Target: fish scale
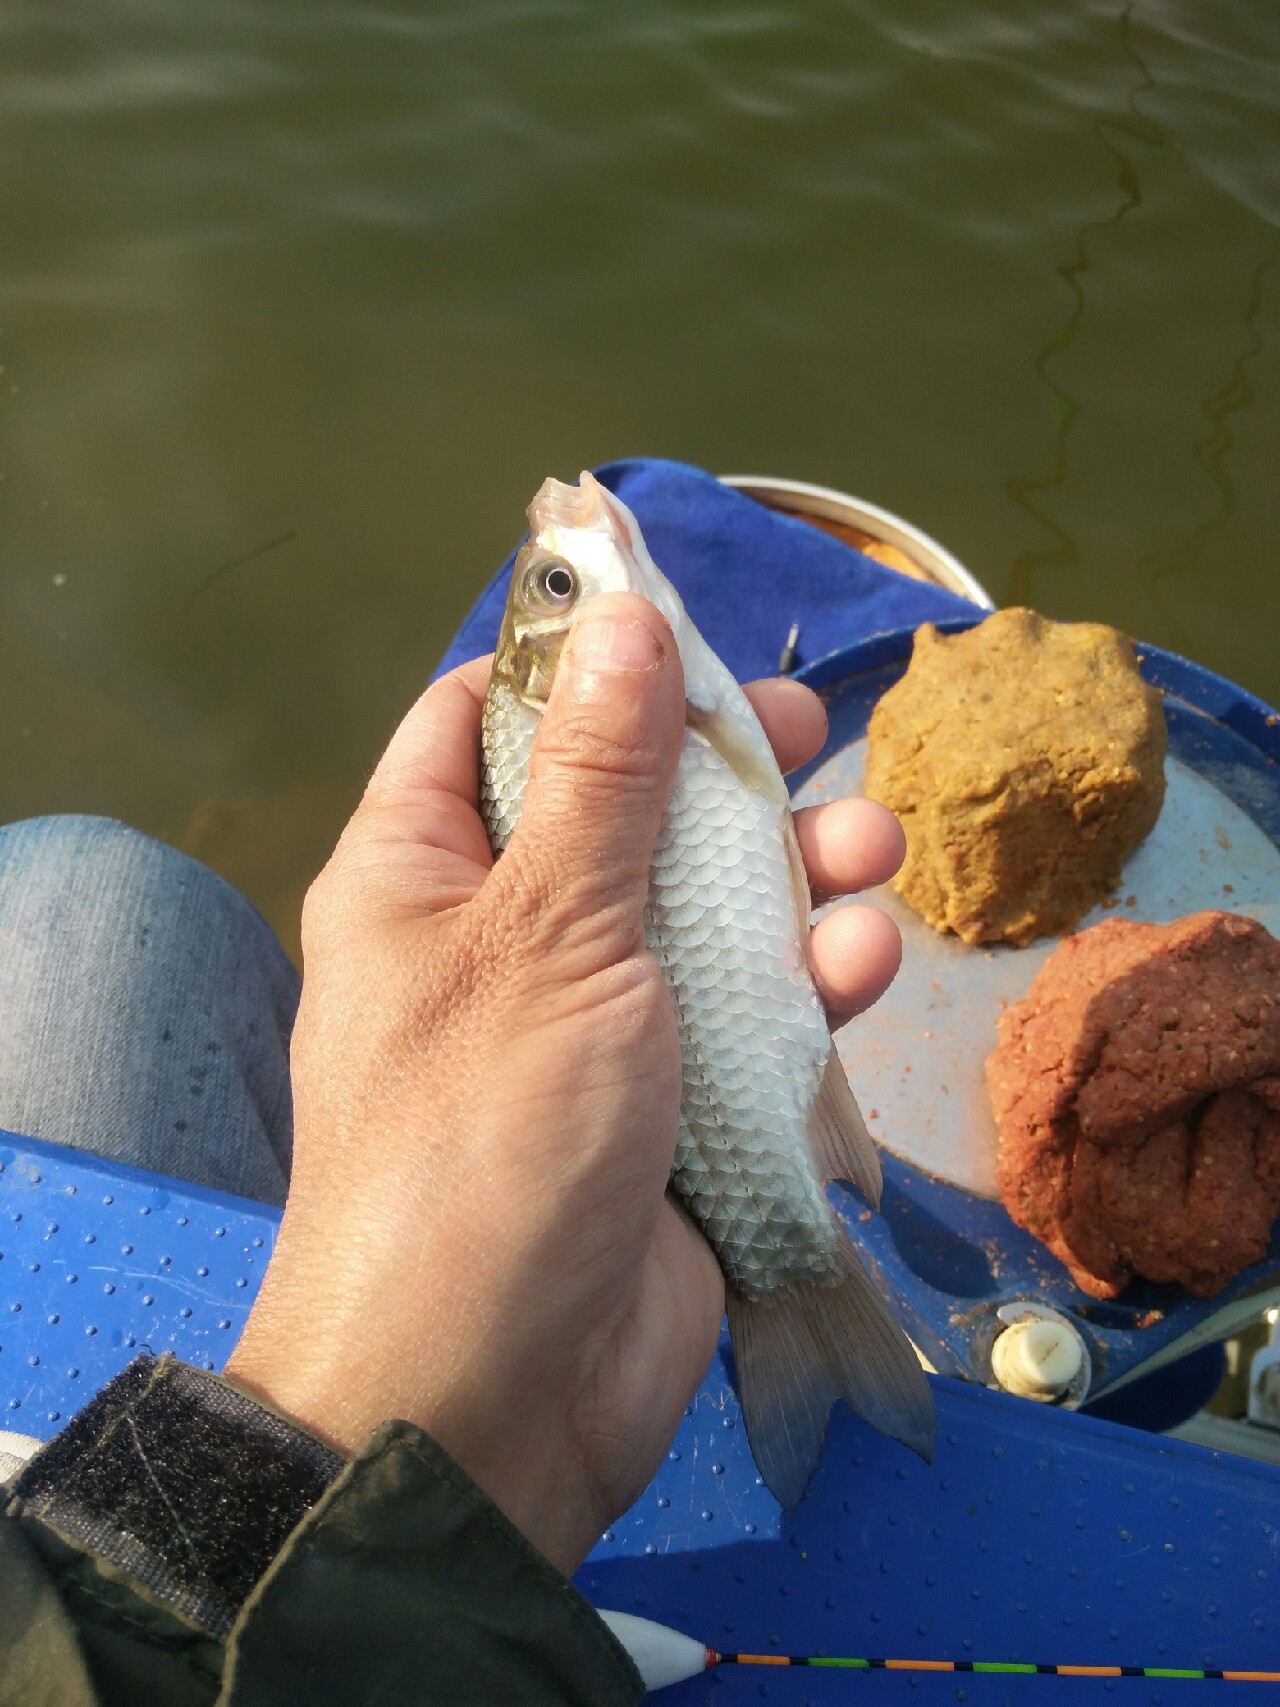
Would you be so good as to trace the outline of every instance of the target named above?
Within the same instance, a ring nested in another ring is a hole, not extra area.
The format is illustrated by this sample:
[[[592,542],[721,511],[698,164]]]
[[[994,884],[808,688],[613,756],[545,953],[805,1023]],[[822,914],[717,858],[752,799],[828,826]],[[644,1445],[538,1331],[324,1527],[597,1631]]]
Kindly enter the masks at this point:
[[[835,1279],[834,1258],[839,1235],[811,1160],[807,1124],[831,1045],[825,1017],[799,952],[786,851],[776,832],[776,810],[751,793],[704,737],[691,730],[687,733],[663,826],[654,849],[645,933],[673,995],[682,1054],[682,1106],[671,1182],[712,1245],[727,1277],[746,1296],[758,1299],[791,1282]],[[539,716],[513,695],[498,690],[485,701],[481,809],[495,852],[504,849],[519,819]]]
[[[703,736],[688,730],[651,868],[645,934],[673,993],[682,1052],[682,1115],[671,1181],[716,1251],[727,1279],[748,1297],[764,1297],[782,1284],[833,1277],[837,1231],[809,1154],[807,1123],[831,1046],[825,1018],[798,951],[787,855],[776,828],[776,809],[752,795]]]
[[[529,762],[540,718],[513,695],[492,693],[486,698],[482,720],[482,758],[480,788],[480,811],[495,854],[504,849],[518,821],[528,778]]]

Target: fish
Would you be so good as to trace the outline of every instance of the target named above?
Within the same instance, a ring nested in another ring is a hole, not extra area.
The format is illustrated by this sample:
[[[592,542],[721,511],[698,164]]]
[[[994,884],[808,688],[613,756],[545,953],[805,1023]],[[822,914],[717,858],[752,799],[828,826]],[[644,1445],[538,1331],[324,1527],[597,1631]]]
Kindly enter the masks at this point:
[[[880,1162],[837,1054],[806,960],[813,902],[796,837],[787,788],[763,729],[739,684],[695,627],[675,589],[652,560],[631,510],[587,471],[575,485],[548,478],[528,506],[529,538],[517,553],[482,718],[480,804],[495,856],[500,856],[519,820],[532,749],[568,629],[589,599],[622,590],[647,598],[666,618],[678,643],[686,683],[686,726],[675,779],[651,864],[644,933],[672,994],[681,1048],[683,1095],[670,1187],[709,1242],[723,1271],[737,1386],[748,1441],[764,1483],[784,1507],[797,1505],[818,1463],[833,1403],[841,1398],[867,1422],[930,1458],[935,1408],[920,1362],[827,1200],[825,1181],[847,1180],[878,1208]]]

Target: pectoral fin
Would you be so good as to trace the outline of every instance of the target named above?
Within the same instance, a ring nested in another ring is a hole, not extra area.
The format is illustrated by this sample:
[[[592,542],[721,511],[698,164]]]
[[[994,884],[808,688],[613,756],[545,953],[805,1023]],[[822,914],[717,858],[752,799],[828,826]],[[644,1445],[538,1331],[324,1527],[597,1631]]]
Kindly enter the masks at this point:
[[[811,928],[812,894],[789,805],[782,807],[781,830],[788,857],[790,882],[795,915],[798,940],[803,947],[807,942]]]
[[[716,703],[708,710],[688,701],[686,708],[686,725],[700,733],[731,768],[745,787],[764,799],[789,808],[789,798],[785,783],[763,732],[750,714],[738,719],[723,704]]]

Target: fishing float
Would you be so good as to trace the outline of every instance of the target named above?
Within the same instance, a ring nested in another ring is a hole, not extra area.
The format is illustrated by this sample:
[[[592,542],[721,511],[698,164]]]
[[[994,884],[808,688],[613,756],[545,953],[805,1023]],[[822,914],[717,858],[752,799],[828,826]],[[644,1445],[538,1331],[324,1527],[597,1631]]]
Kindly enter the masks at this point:
[[[786,1655],[721,1652],[671,1628],[625,1613],[600,1609],[599,1615],[629,1654],[650,1693],[723,1665],[734,1665],[1010,1675],[1043,1675],[1082,1678],[1131,1678],[1280,1683],[1280,1671],[1034,1663]]]

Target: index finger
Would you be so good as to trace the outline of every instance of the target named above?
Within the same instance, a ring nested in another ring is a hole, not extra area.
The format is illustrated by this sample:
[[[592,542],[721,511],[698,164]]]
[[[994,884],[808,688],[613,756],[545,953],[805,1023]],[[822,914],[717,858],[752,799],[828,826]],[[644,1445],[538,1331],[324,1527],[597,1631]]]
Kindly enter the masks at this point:
[[[480,719],[492,667],[492,653],[462,664],[432,684],[409,711],[393,735],[366,788],[364,802],[374,805],[426,791],[441,790],[478,809],[478,752]]]
[[[763,727],[781,771],[785,774],[814,758],[825,743],[828,728],[826,710],[818,696],[806,686],[789,678],[775,677],[758,680],[745,685],[744,691]]]
[[[399,725],[375,769],[351,824],[368,828],[376,824],[393,839],[411,840],[453,852],[487,866],[491,858],[487,834],[479,815],[479,761],[481,714],[493,662],[491,653],[461,665],[430,686]]]

